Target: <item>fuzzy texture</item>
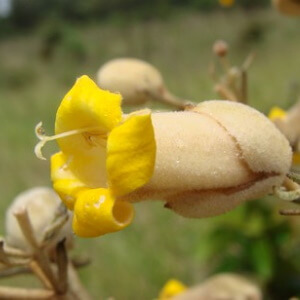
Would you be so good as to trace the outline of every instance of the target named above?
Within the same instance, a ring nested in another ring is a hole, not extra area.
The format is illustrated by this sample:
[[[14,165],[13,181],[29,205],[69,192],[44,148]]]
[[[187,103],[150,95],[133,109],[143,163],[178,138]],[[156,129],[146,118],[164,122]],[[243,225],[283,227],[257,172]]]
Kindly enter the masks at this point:
[[[262,294],[258,286],[253,283],[245,278],[241,276],[235,274],[227,273],[216,275],[208,279],[202,283],[194,287],[190,288],[184,292],[172,298],[172,300],[206,300],[227,299],[236,300],[243,299],[262,300]]]
[[[148,101],[153,99],[153,97],[161,97],[160,94],[162,94],[165,89],[162,77],[158,70],[149,64],[141,60],[130,58],[122,58],[118,59],[115,59],[104,64],[99,70],[97,74],[97,83],[102,89],[106,89],[112,92],[117,92],[121,94],[123,98],[123,105],[132,105],[143,104]]]
[[[167,207],[184,216],[197,218],[218,215],[230,210],[243,201],[258,198],[271,192],[274,186],[280,186],[291,165],[292,153],[288,142],[276,127],[264,115],[245,105],[228,101],[206,101],[188,111],[173,113],[153,113],[152,118],[157,146],[156,158],[154,174],[147,184],[130,195],[126,200],[137,201],[152,198],[157,198],[166,201]]]
[[[299,120],[300,116],[300,101],[298,101],[295,105],[286,112],[282,110],[281,111],[282,111],[281,115],[274,115],[273,111],[275,110],[279,111],[281,110],[278,108],[274,108],[271,112],[269,117],[286,137],[295,151],[300,151],[299,143],[300,141],[300,124]]]
[[[45,228],[52,222],[56,211],[61,202],[59,197],[52,189],[45,187],[35,187],[24,192],[18,195],[14,200],[6,212],[5,223],[6,233],[6,237],[5,239],[8,245],[14,247],[27,251],[31,251],[31,248],[24,236],[14,215],[15,211],[21,208],[26,208],[34,231],[35,236],[38,242],[41,242]],[[68,245],[71,245],[72,236],[71,223],[69,220],[63,227],[58,237],[53,241],[52,245],[67,236]]]
[[[293,16],[300,16],[300,2],[297,0],[273,0],[273,4],[276,8],[277,10],[283,14]]]

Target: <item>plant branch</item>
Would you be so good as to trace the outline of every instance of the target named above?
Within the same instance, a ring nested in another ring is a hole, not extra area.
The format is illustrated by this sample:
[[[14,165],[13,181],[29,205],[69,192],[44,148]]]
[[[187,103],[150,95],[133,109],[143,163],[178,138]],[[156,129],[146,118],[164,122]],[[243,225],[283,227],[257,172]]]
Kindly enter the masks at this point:
[[[74,267],[71,262],[69,262],[68,267],[68,268],[69,288],[72,294],[80,300],[91,300],[91,298],[84,286],[82,284],[79,278],[78,274],[74,268]],[[75,300],[77,298],[73,299]]]
[[[51,268],[49,260],[45,253],[39,246],[35,236],[34,233],[30,220],[27,210],[23,207],[24,208],[20,208],[14,213],[17,220],[24,236],[33,249],[34,251],[34,255],[36,256],[36,260],[56,291],[58,290],[58,285]]]
[[[28,299],[32,300],[37,299],[53,299],[54,293],[55,292],[47,290],[39,289],[30,289],[20,288],[8,287],[0,286],[0,299],[21,299]]]
[[[31,260],[33,261],[30,261],[29,266],[30,270],[37,276],[42,283],[46,289],[52,289],[53,287],[51,283],[39,265],[35,260]]]

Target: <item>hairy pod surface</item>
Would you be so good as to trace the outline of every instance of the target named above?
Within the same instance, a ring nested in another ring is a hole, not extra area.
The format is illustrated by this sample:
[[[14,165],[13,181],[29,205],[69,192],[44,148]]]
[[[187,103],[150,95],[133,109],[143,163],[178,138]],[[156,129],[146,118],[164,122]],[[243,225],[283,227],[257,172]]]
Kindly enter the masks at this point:
[[[45,187],[36,187],[31,189],[30,189],[23,192],[16,197],[6,212],[5,222],[6,232],[6,241],[8,245],[27,251],[31,251],[31,248],[23,234],[19,226],[19,224],[14,214],[19,209],[24,208],[27,210],[30,220],[37,242],[40,243],[43,237],[44,232],[48,225],[50,225],[54,218],[57,209],[61,202],[60,198],[58,196],[52,189]],[[71,223],[68,221],[63,227],[59,235],[55,239],[52,244],[53,247],[56,243],[65,237],[67,237],[67,243],[70,244],[72,239]]]
[[[106,89],[112,92],[117,92],[121,94],[123,98],[123,104],[134,105],[143,104],[154,97],[161,98],[161,94],[165,91],[164,83],[161,75],[159,71],[151,65],[141,60],[130,58],[121,58],[119,59],[115,59],[104,64],[99,70],[97,74],[97,83],[102,89]]]
[[[294,150],[298,151],[300,150],[298,145],[300,140],[300,124],[299,120],[300,116],[300,102],[298,102],[290,109],[287,112],[283,117],[277,118],[276,117],[272,120],[279,129],[285,136],[288,140],[289,140],[290,144]]]
[[[156,158],[154,174],[148,183],[133,193],[128,195],[128,200],[138,201],[148,198],[156,198],[166,201],[166,206],[183,216],[199,218],[221,214],[233,208],[241,202],[263,196],[271,192],[274,186],[280,186],[291,165],[292,152],[287,140],[268,118],[259,112],[245,105],[228,101],[206,101],[188,111],[180,112],[154,113],[152,115],[156,144]]]
[[[249,299],[262,300],[262,293],[256,284],[241,276],[231,273],[221,273],[209,278],[200,284],[196,286],[190,288],[176,296],[171,299],[176,300],[198,300],[221,299]]]

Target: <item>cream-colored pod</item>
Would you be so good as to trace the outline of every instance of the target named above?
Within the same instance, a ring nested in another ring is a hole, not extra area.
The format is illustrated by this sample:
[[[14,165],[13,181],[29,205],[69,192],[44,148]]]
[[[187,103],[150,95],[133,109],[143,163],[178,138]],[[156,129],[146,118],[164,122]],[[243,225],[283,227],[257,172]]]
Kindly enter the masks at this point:
[[[140,105],[152,100],[165,102],[179,107],[185,105],[173,95],[169,92],[165,86],[162,76],[158,70],[150,64],[141,60],[133,58],[118,58],[108,62],[101,67],[97,73],[97,83],[100,88],[108,90],[112,92],[119,92],[122,96],[124,105]]]
[[[61,201],[57,194],[51,189],[47,187],[37,187],[30,189],[23,192],[16,197],[6,212],[5,221],[6,235],[5,240],[8,246],[14,247],[20,249],[31,252],[31,248],[23,234],[16,219],[15,214],[18,210],[25,208],[27,210],[34,233],[36,239],[38,243],[41,243],[46,228],[50,225],[54,218],[57,209],[60,205]],[[71,241],[73,237],[70,220],[63,227],[57,237],[49,245],[49,247],[53,246],[59,241],[66,237],[68,245],[71,245]]]
[[[277,10],[283,14],[293,16],[299,16],[300,14],[300,4],[299,0],[272,0],[273,4],[277,9]]]
[[[97,74],[97,83],[102,89],[106,89],[112,92],[118,92],[122,94],[124,104],[132,105],[143,104],[152,99],[154,95],[162,93],[164,89],[164,85],[162,77],[158,70],[151,65],[141,60],[132,58],[120,58],[109,61],[100,68]]]
[[[268,118],[259,112],[245,105],[228,101],[206,101],[188,111],[180,112],[153,113],[152,118],[157,148],[154,174],[148,183],[127,197],[137,201],[149,198],[165,200],[167,207],[184,216],[198,218],[221,214],[233,208],[241,202],[263,196],[271,192],[273,187],[281,185],[290,167],[292,158],[292,152],[287,140]]]
[[[228,299],[235,300],[242,299],[263,300],[262,293],[257,285],[242,276],[231,273],[223,273],[212,276],[200,284],[196,286],[190,288],[176,296],[171,298],[174,300],[199,300]]]
[[[280,118],[275,118],[272,120],[279,129],[286,137],[289,141],[291,146],[293,147],[294,151],[300,151],[300,121],[299,123],[300,115],[300,101],[298,101],[293,107],[289,109],[284,117]]]

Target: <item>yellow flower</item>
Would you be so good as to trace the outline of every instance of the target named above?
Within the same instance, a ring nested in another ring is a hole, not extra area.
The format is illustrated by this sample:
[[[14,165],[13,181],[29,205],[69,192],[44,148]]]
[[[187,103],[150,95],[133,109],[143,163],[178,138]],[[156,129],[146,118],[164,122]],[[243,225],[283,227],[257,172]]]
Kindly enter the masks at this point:
[[[179,281],[175,279],[170,279],[164,286],[159,295],[159,296],[158,300],[165,300],[170,299],[174,296],[179,294],[186,290],[187,288],[184,284]]]
[[[185,217],[198,218],[218,215],[230,210],[245,201],[258,198],[272,192],[274,188],[280,188],[291,166],[292,154],[288,141],[268,118],[248,106],[230,101],[207,101],[181,112],[159,112],[151,114],[146,110],[123,116],[120,107],[121,99],[120,95],[101,90],[86,76],[82,76],[63,100],[56,114],[55,137],[46,137],[38,125],[37,134],[41,141],[36,148],[36,152],[41,156],[40,149],[46,141],[57,139],[61,151],[53,155],[51,161],[51,172],[54,188],[69,209],[74,210],[73,229],[79,236],[92,237],[123,229],[131,222],[133,215],[132,202],[155,199],[164,201],[166,207]]]
[[[296,165],[300,165],[300,152],[294,152],[293,155],[293,164]]]
[[[288,120],[287,116],[288,116],[287,112],[282,109],[278,107],[273,107],[270,112],[268,116],[270,120],[272,120],[278,127],[282,129],[283,132],[283,134],[284,132],[288,139],[291,135],[289,134],[290,132],[293,133],[294,131],[293,132],[294,127],[290,126],[288,127],[280,125],[282,124],[277,122]],[[300,154],[298,151],[294,151],[293,156],[293,165],[299,165],[300,163]],[[288,130],[285,128],[290,128],[293,130]]]
[[[122,201],[122,197],[132,192],[147,182],[153,174],[156,148],[151,118],[151,114],[147,110],[126,116],[122,115],[121,106],[121,95],[99,89],[93,81],[86,76],[82,76],[76,82],[72,89],[66,94],[57,111],[55,125],[56,136],[50,137],[43,136],[38,128],[39,136],[42,140],[41,146],[36,149],[38,153],[40,148],[47,140],[56,139],[61,151],[53,155],[51,159],[51,176],[54,188],[60,196],[62,200],[69,209],[74,210],[73,229],[76,234],[83,237],[92,237],[120,230],[127,226],[133,219],[133,209],[130,203]]]
[[[287,113],[282,109],[279,107],[273,107],[269,113],[268,118],[269,116],[269,119],[273,121],[277,119],[283,119],[285,118]]]
[[[219,3],[221,6],[228,7],[232,6],[234,4],[235,0],[219,0]]]

